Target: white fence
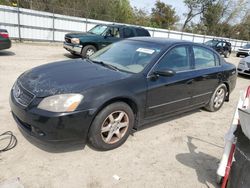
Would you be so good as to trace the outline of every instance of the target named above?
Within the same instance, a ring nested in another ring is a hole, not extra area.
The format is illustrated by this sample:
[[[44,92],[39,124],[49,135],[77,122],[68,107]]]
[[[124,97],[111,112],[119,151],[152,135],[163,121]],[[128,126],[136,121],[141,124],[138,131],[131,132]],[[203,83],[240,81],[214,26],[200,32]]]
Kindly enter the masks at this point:
[[[75,17],[67,16],[45,12],[26,9],[15,7],[4,6],[0,5],[0,28],[3,28],[7,29],[12,39],[29,40],[54,41],[64,41],[64,35],[69,32],[84,32],[88,30],[97,24],[112,23],[103,21],[84,18]],[[169,30],[146,27],[149,31],[152,37],[162,37],[175,39],[179,39],[191,41],[199,43],[203,43],[208,40],[220,37],[209,36],[175,31]],[[230,41],[232,45],[234,51],[249,42],[247,41],[239,40],[227,38],[222,38],[229,41]]]

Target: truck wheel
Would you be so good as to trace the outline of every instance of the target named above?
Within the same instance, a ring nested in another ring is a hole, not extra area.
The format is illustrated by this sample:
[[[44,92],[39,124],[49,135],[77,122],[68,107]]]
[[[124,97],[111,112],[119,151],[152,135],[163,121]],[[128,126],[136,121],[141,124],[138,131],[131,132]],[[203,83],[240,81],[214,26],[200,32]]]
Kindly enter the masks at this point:
[[[118,147],[124,143],[127,139],[130,133],[132,128],[134,125],[134,114],[132,110],[126,103],[121,102],[117,102],[107,106],[101,111],[97,114],[91,126],[89,133],[89,142],[95,149],[103,151],[108,150],[114,149]]]
[[[224,57],[227,58],[229,57],[230,53],[227,49],[224,53]]]
[[[97,51],[97,49],[92,45],[88,45],[84,47],[83,47],[81,52],[81,56],[84,58],[85,58],[89,57]]]

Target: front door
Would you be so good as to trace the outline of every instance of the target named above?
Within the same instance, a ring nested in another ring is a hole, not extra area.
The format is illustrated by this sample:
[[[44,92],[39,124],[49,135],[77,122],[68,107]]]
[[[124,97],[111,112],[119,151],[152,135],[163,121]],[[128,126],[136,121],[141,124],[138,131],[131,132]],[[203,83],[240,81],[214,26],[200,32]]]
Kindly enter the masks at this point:
[[[109,27],[107,30],[107,31],[104,37],[104,41],[102,45],[102,47],[108,46],[109,45],[120,40],[121,40],[120,31],[118,27]]]
[[[191,96],[192,75],[190,59],[190,46],[177,46],[171,49],[160,61],[153,69],[149,74],[147,82],[148,88],[147,97],[146,114],[146,118],[153,118],[165,114],[170,114],[180,110],[188,108],[190,106]],[[175,70],[176,74],[170,77],[160,76],[154,77],[156,76],[150,76],[153,72],[166,70],[167,69]]]

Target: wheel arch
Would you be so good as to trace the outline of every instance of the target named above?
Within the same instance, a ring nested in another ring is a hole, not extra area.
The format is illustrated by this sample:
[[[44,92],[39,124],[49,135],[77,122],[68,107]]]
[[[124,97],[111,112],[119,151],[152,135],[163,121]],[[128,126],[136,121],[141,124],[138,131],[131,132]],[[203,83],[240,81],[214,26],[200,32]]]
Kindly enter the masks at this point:
[[[85,44],[85,41],[82,45],[84,49],[84,47],[90,45],[94,46],[97,50],[99,50],[98,45],[96,43],[92,42],[86,42]]]
[[[227,92],[225,100],[227,103],[229,101],[230,89],[230,87],[228,83],[224,81],[225,82],[222,82],[223,85],[224,83],[227,89]]]
[[[136,129],[137,126],[139,121],[139,109],[138,104],[134,101],[136,100],[134,100],[129,97],[115,97],[117,98],[113,98],[107,101],[100,106],[96,111],[94,115],[94,117],[100,112],[107,106],[113,103],[119,102],[123,102],[129,106],[132,110],[135,116],[135,122],[133,128],[134,129]],[[95,118],[94,118],[93,119],[90,126],[89,125],[88,133],[89,131],[91,126]]]

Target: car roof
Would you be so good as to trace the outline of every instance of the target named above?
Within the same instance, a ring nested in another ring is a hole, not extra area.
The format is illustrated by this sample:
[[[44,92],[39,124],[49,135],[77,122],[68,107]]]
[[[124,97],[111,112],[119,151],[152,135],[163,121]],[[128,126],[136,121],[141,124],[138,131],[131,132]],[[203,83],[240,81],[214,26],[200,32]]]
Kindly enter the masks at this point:
[[[138,26],[127,25],[119,24],[97,24],[100,25],[104,25],[109,26],[113,27],[111,26],[120,27],[127,27],[134,28],[138,28],[146,30],[145,28]]]
[[[126,40],[134,40],[139,41],[152,43],[159,44],[165,46],[169,46],[173,44],[183,44],[181,43],[190,44],[195,44],[192,42],[186,41],[184,40],[172,39],[160,37],[132,37],[134,38],[129,38]]]

